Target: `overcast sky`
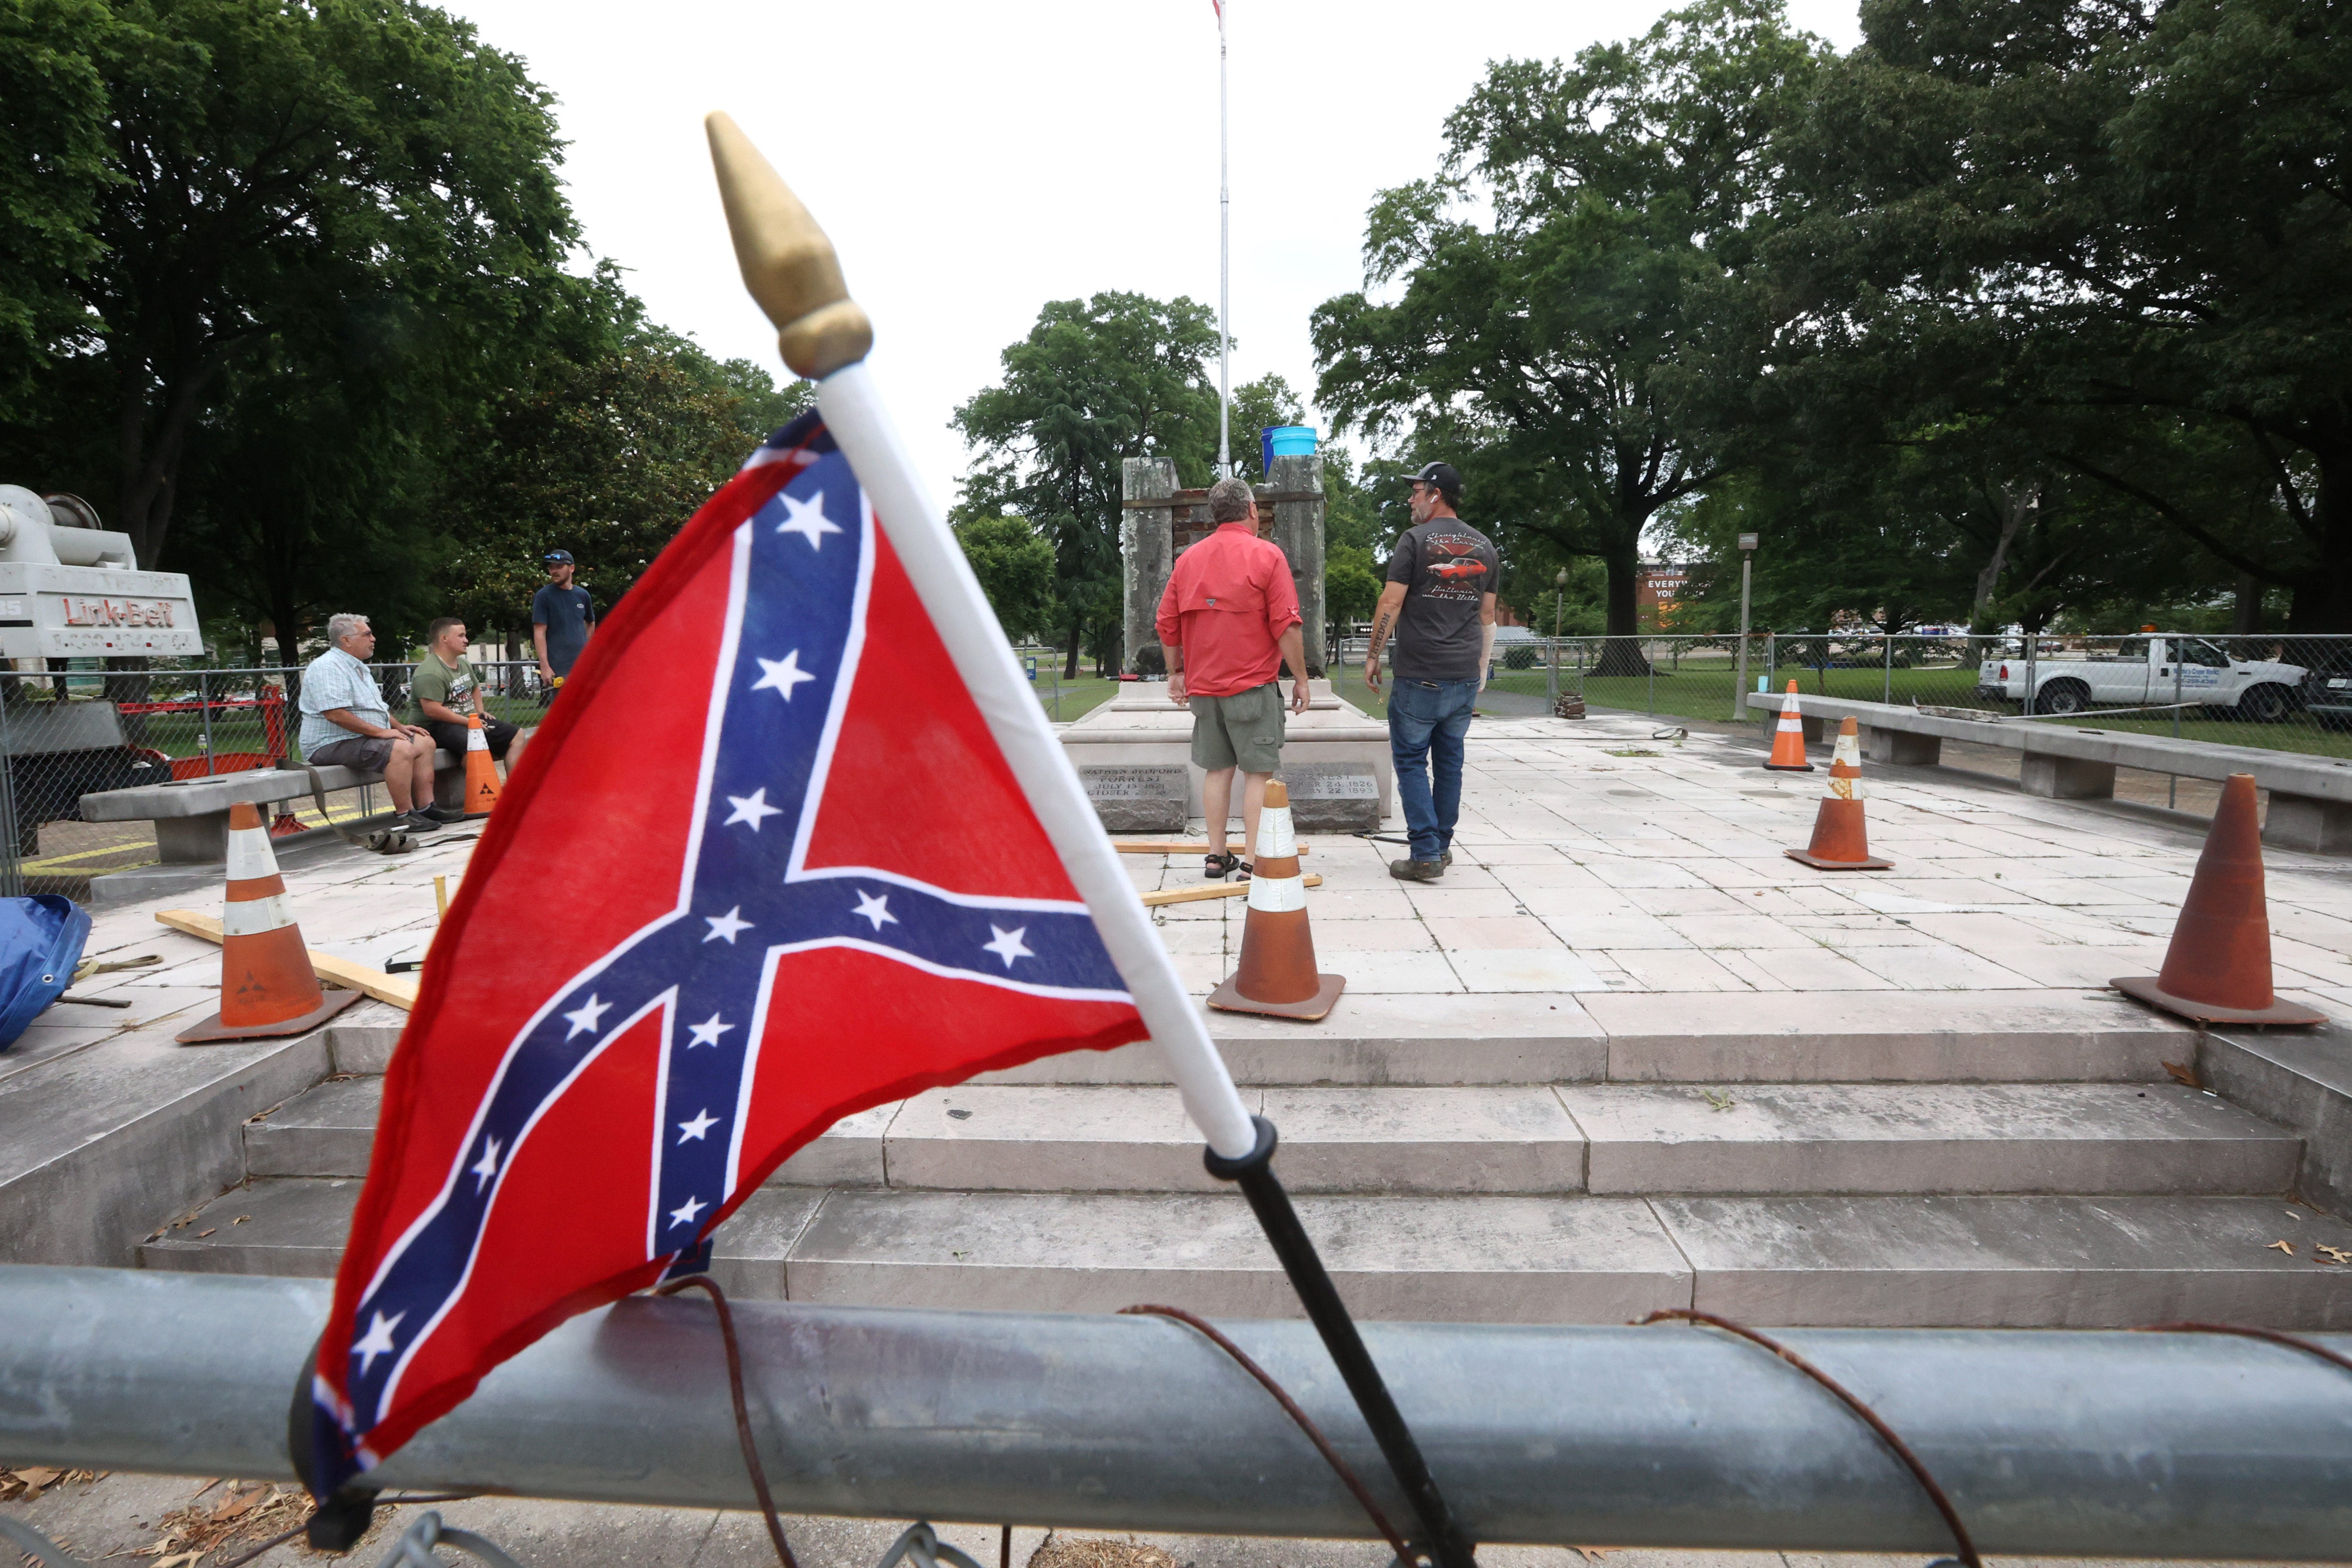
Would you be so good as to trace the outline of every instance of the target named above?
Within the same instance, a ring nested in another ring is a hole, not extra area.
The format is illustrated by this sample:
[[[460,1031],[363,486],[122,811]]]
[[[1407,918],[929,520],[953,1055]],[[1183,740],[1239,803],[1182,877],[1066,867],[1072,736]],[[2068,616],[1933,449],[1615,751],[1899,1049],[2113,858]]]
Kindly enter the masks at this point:
[[[1210,0],[1034,0],[1015,5],[871,0],[855,5],[694,0],[652,7],[607,0],[455,0],[451,6],[557,95],[571,193],[592,250],[622,265],[655,318],[722,358],[747,357],[783,377],[772,332],[740,285],[711,177],[700,117],[713,108],[731,112],[806,203],[840,250],[849,287],[877,324],[873,365],[938,503],[950,505],[969,455],[948,423],[957,404],[996,378],[1002,349],[1024,335],[1044,302],[1115,289],[1215,303],[1217,286],[1217,27]],[[1274,371],[1311,400],[1314,378],[1307,319],[1321,300],[1360,287],[1362,216],[1374,193],[1433,172],[1443,120],[1497,57],[1564,57],[1592,42],[1642,33],[1668,7],[1647,0],[1454,0],[1444,7],[1397,0],[1231,0],[1234,384]],[[1790,0],[1792,21],[1845,48],[1858,40],[1853,0]]]

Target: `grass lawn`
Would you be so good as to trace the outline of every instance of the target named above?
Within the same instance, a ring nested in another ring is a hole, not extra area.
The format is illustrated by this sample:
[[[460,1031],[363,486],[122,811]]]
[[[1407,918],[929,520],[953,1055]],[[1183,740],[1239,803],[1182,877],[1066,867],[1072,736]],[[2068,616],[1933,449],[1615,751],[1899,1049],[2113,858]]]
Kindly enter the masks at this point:
[[[1064,680],[1057,685],[1050,673],[1041,668],[1034,690],[1051,722],[1069,722],[1081,717],[1111,697],[1121,683],[1112,679],[1083,675],[1075,681]]]

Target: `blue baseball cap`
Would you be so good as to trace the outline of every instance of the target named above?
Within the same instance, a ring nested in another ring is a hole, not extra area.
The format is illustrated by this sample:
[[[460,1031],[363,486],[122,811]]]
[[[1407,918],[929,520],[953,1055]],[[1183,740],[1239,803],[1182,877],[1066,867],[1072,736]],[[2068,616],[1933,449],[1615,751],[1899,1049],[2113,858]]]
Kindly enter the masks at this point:
[[[559,549],[549,552],[542,557],[543,565],[576,564],[571,553],[565,550]]]

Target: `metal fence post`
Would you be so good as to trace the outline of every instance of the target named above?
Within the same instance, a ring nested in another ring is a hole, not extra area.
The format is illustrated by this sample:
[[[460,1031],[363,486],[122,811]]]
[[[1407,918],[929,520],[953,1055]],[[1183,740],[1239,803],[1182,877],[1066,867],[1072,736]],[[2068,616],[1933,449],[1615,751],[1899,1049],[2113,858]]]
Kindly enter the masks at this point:
[[[1655,693],[1655,659],[1646,654],[1643,659],[1646,674],[1646,699],[1648,715],[1654,717],[1656,712]]]
[[[1548,710],[1557,712],[1560,695],[1559,686],[1559,645],[1557,637],[1547,641],[1547,683]]]
[[[1883,693],[1883,702],[1888,706],[1892,705],[1892,675],[1894,651],[1893,635],[1892,632],[1882,632],[1882,660],[1884,679]]]
[[[0,896],[15,897],[24,895],[18,823],[14,787],[14,754],[8,740],[6,704],[0,702],[0,845],[5,845],[5,851],[0,851]],[[37,834],[37,822],[33,831]]]
[[[2035,690],[2035,671],[2038,634],[2028,632],[2025,635],[2025,651],[2026,678],[2021,712],[2029,715],[2036,711]]]
[[[2183,687],[2183,671],[2178,645],[2168,645],[2168,652],[2174,655],[2171,662],[2174,674],[2175,688],[2171,717],[2172,738],[2179,739],[2181,726],[2181,705]],[[2168,776],[2168,809],[2177,809],[2178,774]]]
[[[202,726],[201,742],[206,763],[205,771],[208,776],[216,771],[214,760],[215,748],[213,740],[212,716],[208,693],[208,673],[199,671],[198,675],[198,696]]]

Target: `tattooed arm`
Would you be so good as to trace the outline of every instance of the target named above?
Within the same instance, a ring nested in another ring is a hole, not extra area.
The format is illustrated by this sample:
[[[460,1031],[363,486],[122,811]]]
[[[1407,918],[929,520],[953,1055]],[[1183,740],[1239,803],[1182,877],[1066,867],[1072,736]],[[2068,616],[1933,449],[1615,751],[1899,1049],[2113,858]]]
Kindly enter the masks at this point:
[[[1406,592],[1406,584],[1391,582],[1385,585],[1377,607],[1369,640],[1365,666],[1366,685],[1376,691],[1380,689],[1381,653],[1400,618]]]

